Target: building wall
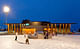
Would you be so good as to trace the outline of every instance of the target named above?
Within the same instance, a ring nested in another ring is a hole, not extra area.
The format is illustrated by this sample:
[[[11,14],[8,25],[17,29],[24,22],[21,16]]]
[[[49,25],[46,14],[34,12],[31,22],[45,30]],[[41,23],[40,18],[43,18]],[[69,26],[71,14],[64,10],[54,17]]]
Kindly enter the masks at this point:
[[[31,25],[36,26],[41,25],[41,22],[32,22]]]
[[[43,31],[44,28],[46,28],[46,26],[27,26],[24,28],[35,28],[37,32],[38,31]]]

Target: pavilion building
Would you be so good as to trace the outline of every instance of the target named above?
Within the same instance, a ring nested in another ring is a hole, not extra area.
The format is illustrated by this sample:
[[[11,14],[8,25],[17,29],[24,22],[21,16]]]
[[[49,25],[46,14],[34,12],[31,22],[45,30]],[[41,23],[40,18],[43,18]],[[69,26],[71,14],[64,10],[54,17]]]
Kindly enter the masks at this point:
[[[27,33],[31,32],[33,34],[36,32],[40,31],[44,32],[45,31],[53,33],[53,32],[56,33],[67,34],[72,33],[71,30],[71,25],[76,23],[56,23],[44,22],[46,21],[42,22],[44,21],[41,22],[37,21],[39,22],[33,21],[35,22],[32,22],[28,20],[23,20],[22,23],[9,23],[5,24],[8,25],[8,33],[10,34],[14,34],[16,32],[20,33],[18,34],[23,34],[24,31]]]

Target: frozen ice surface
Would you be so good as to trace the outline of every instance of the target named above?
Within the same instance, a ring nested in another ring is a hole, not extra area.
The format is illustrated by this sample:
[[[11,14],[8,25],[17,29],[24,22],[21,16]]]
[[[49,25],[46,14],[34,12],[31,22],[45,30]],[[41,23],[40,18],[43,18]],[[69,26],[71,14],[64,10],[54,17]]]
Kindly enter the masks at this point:
[[[80,35],[68,35],[62,36],[64,35],[58,35],[57,37],[55,36],[51,39],[29,39],[30,43],[29,45],[27,44],[25,44],[25,39],[23,35],[18,35],[18,41],[13,40],[15,39],[15,36],[13,35],[1,35],[0,38],[0,49],[80,49]]]

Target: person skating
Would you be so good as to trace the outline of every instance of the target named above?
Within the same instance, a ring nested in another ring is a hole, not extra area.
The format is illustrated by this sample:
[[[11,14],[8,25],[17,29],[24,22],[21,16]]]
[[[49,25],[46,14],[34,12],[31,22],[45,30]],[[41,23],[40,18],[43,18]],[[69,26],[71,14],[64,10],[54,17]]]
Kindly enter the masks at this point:
[[[28,35],[26,35],[26,41],[25,39],[26,44],[30,44],[29,43]]]
[[[46,39],[46,32],[44,32],[44,39]]]
[[[16,32],[15,39],[16,42],[17,40],[17,38],[18,32]]]
[[[48,32],[46,32],[46,39],[48,39]]]
[[[26,33],[24,33],[24,37],[26,38]]]

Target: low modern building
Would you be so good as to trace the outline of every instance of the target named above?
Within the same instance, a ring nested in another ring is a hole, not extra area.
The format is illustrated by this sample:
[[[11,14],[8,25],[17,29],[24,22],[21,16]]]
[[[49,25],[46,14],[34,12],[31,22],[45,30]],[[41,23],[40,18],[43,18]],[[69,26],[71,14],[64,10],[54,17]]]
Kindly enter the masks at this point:
[[[71,25],[76,23],[56,23],[44,22],[46,21],[42,22],[44,21],[38,22],[40,21],[36,22],[37,21],[32,22],[28,20],[23,20],[22,23],[9,23],[5,25],[8,25],[8,33],[10,34],[14,34],[15,32],[19,32],[17,33],[21,34],[25,31],[27,33],[31,32],[32,33],[39,32],[40,31],[44,32],[45,31],[53,33],[53,32],[56,33],[60,33],[65,34],[72,33],[71,30]]]

